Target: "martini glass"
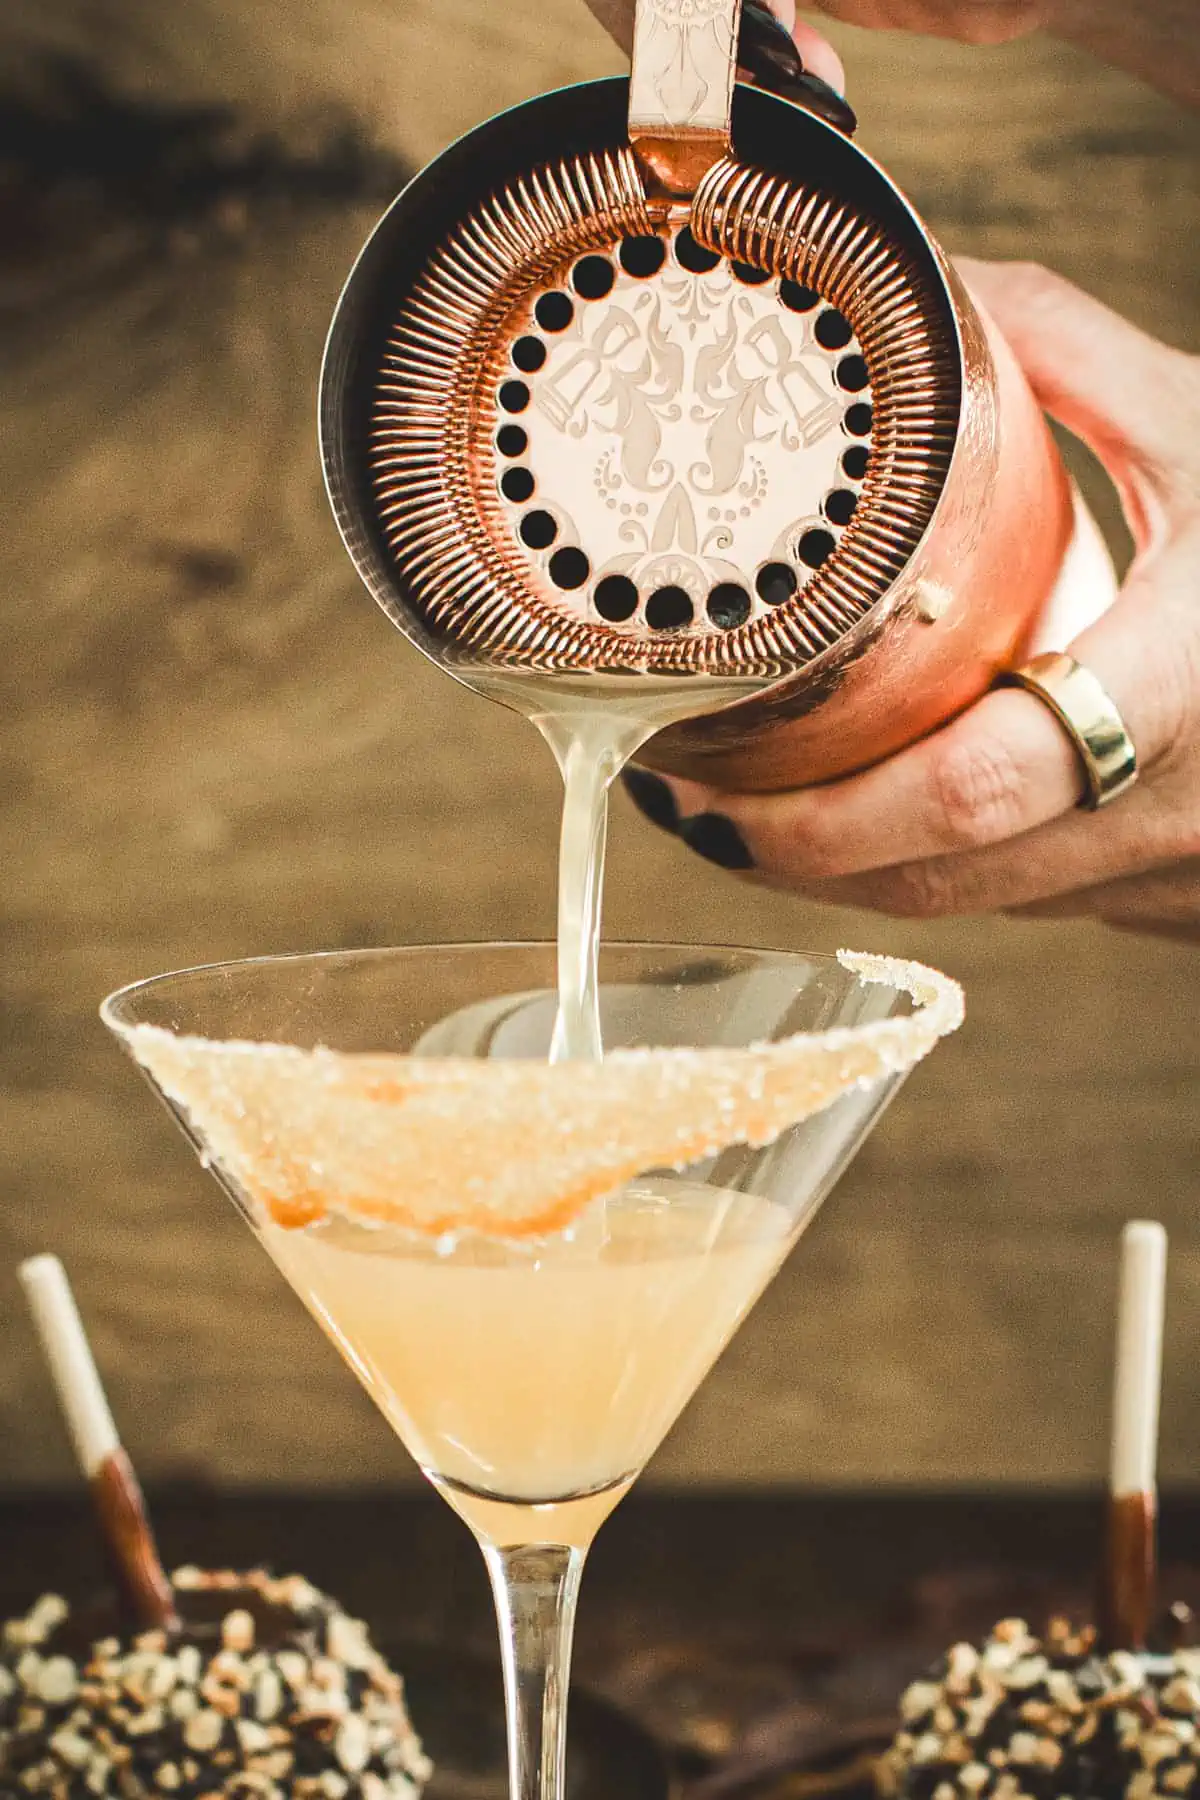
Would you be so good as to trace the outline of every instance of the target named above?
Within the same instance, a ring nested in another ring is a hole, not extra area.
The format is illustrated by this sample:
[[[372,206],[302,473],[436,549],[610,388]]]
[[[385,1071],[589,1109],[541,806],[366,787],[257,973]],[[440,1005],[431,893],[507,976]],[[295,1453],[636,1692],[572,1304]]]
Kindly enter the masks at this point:
[[[556,1014],[556,946],[500,944],[333,953],[252,960],[157,977],[111,995],[101,1011],[310,1311],[364,1384],[429,1480],[472,1528],[488,1564],[500,1625],[508,1715],[511,1800],[561,1800],[570,1645],[580,1574],[593,1535],[645,1465],[920,1055],[958,1022],[962,1000],[953,984],[907,966],[766,951],[660,945],[605,945],[599,953],[603,1063],[547,1063]]]

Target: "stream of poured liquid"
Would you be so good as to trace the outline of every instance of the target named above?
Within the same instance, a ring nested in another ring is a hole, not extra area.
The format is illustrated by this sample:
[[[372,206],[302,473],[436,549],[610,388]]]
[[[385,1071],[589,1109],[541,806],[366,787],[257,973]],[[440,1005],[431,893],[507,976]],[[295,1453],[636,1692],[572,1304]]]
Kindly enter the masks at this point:
[[[553,752],[563,778],[564,794],[560,839],[557,932],[558,1009],[549,1060],[601,1060],[603,1049],[599,1012],[598,959],[609,795],[613,781],[639,748],[666,724],[710,710],[748,693],[758,684],[741,680],[705,681],[702,701],[693,681],[640,689],[636,696],[604,690],[600,683],[565,689],[539,684],[537,689],[511,677],[488,684],[491,692],[525,714],[537,727]]]
[[[560,835],[557,932],[558,1009],[549,1060],[600,1060],[603,1055],[597,973],[609,794],[613,779],[653,730],[653,724],[588,712],[574,718],[560,713],[536,720],[554,753],[565,785]]]

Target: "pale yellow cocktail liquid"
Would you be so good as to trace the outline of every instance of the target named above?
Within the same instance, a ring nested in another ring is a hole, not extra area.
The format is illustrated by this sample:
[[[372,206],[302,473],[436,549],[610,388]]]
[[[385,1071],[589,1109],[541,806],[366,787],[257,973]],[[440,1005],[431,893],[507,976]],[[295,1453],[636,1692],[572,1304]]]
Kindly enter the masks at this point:
[[[572,1230],[528,1244],[464,1235],[440,1243],[416,1232],[363,1226],[335,1216],[299,1232],[268,1224],[261,1234],[267,1250],[370,1392],[417,1462],[475,1528],[503,1541],[511,1509],[537,1506],[551,1541],[585,1543],[653,1452],[773,1275],[787,1250],[793,1225],[786,1210],[761,1199],[663,1177],[639,1181]]]

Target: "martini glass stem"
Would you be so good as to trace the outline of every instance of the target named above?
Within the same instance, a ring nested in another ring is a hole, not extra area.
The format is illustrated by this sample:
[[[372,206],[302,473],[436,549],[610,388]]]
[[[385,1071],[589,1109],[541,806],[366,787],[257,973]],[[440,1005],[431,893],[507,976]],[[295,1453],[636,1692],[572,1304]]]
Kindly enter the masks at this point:
[[[576,1607],[585,1551],[560,1545],[483,1547],[499,1621],[506,1701],[511,1800],[563,1800],[568,1686]]]

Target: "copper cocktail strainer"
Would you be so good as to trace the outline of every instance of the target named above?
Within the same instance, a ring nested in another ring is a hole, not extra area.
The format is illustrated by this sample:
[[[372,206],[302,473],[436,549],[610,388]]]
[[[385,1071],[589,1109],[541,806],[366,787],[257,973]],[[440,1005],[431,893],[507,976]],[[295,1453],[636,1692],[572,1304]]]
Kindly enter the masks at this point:
[[[543,96],[482,126],[433,163],[396,201],[364,249],[338,306],[322,374],[322,451],[337,522],[364,581],[395,623],[443,668],[486,689],[497,674],[631,692],[616,676],[660,687],[671,677],[691,718],[659,736],[642,757],[681,772],[763,788],[830,776],[882,756],[964,706],[1029,644],[1033,622],[1060,586],[1081,513],[1041,416],[1001,339],[984,323],[910,207],[882,171],[840,131],[804,107],[734,81],[739,0],[638,0],[631,80],[595,82]],[[745,682],[748,697],[730,700],[729,677]]]

